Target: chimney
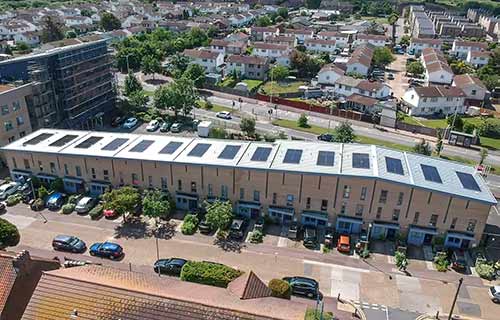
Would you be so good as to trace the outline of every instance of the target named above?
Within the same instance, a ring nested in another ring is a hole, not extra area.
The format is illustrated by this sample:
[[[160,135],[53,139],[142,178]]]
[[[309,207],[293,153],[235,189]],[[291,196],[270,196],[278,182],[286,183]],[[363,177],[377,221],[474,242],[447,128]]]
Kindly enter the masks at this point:
[[[16,256],[13,260],[13,266],[17,274],[22,276],[28,274],[29,272],[31,261],[32,261],[29,253],[27,250],[23,250],[18,254]]]

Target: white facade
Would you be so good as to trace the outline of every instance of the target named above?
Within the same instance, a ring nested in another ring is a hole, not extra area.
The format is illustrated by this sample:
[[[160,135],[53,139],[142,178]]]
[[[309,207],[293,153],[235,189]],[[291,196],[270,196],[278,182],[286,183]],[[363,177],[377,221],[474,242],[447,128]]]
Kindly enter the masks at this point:
[[[336,44],[336,47],[341,48],[347,47],[349,38],[348,35],[344,35],[336,32],[334,32],[323,31],[318,33],[318,38],[325,40],[335,40]]]
[[[386,37],[375,37],[365,36],[359,35],[355,41],[354,39],[353,46],[354,47],[355,47],[363,45],[368,44],[372,45],[376,47],[383,47],[385,46],[387,42],[385,38]]]
[[[205,69],[206,73],[214,73],[219,71],[219,67],[224,63],[224,55],[220,53],[215,53],[217,54],[213,56],[205,55],[190,54],[185,52],[185,55],[192,59],[192,62],[201,66]]]
[[[355,62],[357,63],[349,63],[346,65],[347,69],[346,70],[346,74],[352,73],[356,73],[360,74],[364,76],[368,75],[369,69],[370,67],[359,62]]]
[[[265,43],[255,43],[252,55],[269,58],[273,58],[275,59],[279,58],[283,56],[287,56],[290,52],[289,48],[283,45],[277,45]]]
[[[93,21],[90,17],[82,16],[67,16],[65,17],[64,18],[64,22],[67,27],[72,27],[70,26],[85,24],[89,24],[89,25],[93,23]]]
[[[479,51],[487,49],[487,44],[485,43],[473,42],[467,42],[463,41],[455,40],[452,46],[451,53],[455,55],[460,59],[461,59],[465,60],[467,56],[469,51]]]
[[[339,68],[330,68],[326,66],[319,71],[317,76],[318,78],[318,83],[325,85],[334,85],[335,83],[343,74]]]
[[[466,62],[472,65],[477,68],[479,68],[484,66],[489,63],[490,56],[488,53],[484,52],[473,51],[469,51],[467,54]]]
[[[415,90],[415,88],[409,88],[403,95],[402,99],[408,108],[407,113],[413,116],[429,116],[440,111],[445,115],[452,114],[456,111],[460,114],[464,114],[467,110],[465,103],[465,98],[462,96],[448,97],[444,96],[436,97],[425,97],[418,94]]]
[[[443,49],[442,48],[442,43],[437,41],[422,41],[418,39],[412,39],[408,48],[408,52],[412,52],[415,54],[421,54],[424,49],[427,48],[433,48],[439,50]]]
[[[307,50],[308,51],[316,53],[324,53],[333,54],[337,48],[336,47],[336,42],[333,40],[311,39],[309,39],[305,41],[305,46]]]
[[[426,82],[431,83],[447,84],[451,84],[454,76],[453,72],[451,72],[442,68],[437,69],[439,70],[433,70],[429,71],[429,69],[426,69],[424,74],[424,78]]]

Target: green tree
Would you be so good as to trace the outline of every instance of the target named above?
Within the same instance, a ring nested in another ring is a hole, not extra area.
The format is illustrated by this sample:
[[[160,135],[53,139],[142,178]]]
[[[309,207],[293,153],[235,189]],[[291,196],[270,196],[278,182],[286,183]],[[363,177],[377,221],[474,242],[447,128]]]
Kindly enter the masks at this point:
[[[7,248],[5,247],[16,246],[20,241],[20,235],[18,230],[16,226],[8,221],[4,219],[0,218],[0,250]]]
[[[118,189],[115,189],[110,192],[105,193],[103,196],[104,202],[105,200],[104,207],[106,209],[113,209],[118,215],[122,215],[126,213],[133,212],[138,204],[141,202],[141,197],[137,189],[129,186],[126,186]]]
[[[410,45],[411,37],[408,35],[403,35],[400,40],[399,44],[402,46],[408,46]]]
[[[184,77],[192,81],[197,88],[201,88],[203,85],[205,81],[205,70],[201,65],[192,63],[194,64],[189,65],[185,71],[184,70],[183,77]]]
[[[430,146],[428,142],[423,139],[420,142],[416,143],[414,147],[413,148],[413,152],[424,155],[429,156],[431,155],[432,151]]]
[[[474,67],[464,61],[460,60],[458,60],[451,63],[450,66],[454,74],[460,75],[461,74],[470,74],[474,73],[475,70]]]
[[[100,25],[103,30],[108,31],[116,30],[121,28],[121,23],[119,19],[111,13],[107,12],[103,12],[101,16]]]
[[[189,58],[181,54],[175,54],[170,58],[169,69],[170,73],[175,77],[180,77],[175,75],[182,75],[190,64]]]
[[[354,131],[350,123],[346,121],[341,123],[336,127],[335,127],[332,133],[333,135],[333,142],[346,143],[353,143],[356,137],[354,133]]]
[[[17,51],[24,52],[30,52],[31,50],[30,46],[26,43],[21,41],[17,41],[19,42],[16,42],[15,50]]]
[[[206,221],[214,230],[219,229],[224,230],[228,229],[233,218],[233,212],[232,205],[230,201],[221,201],[217,199],[217,200],[212,203],[206,203],[206,216],[205,214]]]
[[[395,256],[395,263],[399,270],[406,271],[409,262],[406,256],[407,255],[402,252],[398,251],[396,251]]]
[[[49,194],[49,193],[45,186],[41,185],[38,189],[38,198],[39,198],[43,200],[45,200],[45,199]]]
[[[488,150],[485,148],[481,148],[480,153],[480,160],[479,164],[482,165],[486,159],[488,155]]]
[[[409,64],[407,68],[407,72],[416,75],[421,75],[424,73],[425,69],[422,64],[422,63],[418,61],[414,61]]]
[[[305,0],[305,4],[306,8],[311,9],[318,9],[320,7],[321,1],[322,0]]]
[[[62,40],[64,37],[63,25],[55,20],[50,16],[46,16],[43,20],[42,24],[41,41],[44,43]]]
[[[138,91],[142,91],[143,89],[141,84],[135,75],[131,72],[130,71],[124,81],[124,94],[125,96],[129,96],[134,93]]]
[[[443,132],[441,129],[437,129],[436,131],[437,141],[435,147],[435,151],[438,157],[439,157],[442,151],[443,147]]]
[[[170,203],[167,198],[166,195],[159,190],[151,190],[146,192],[143,198],[142,203],[142,209],[143,213],[146,217],[153,218],[157,221],[161,217],[167,217],[171,211]]]
[[[384,67],[388,65],[394,61],[395,59],[391,51],[388,47],[377,47],[374,51],[373,55],[372,62],[375,66],[382,67]]]
[[[210,129],[209,136],[210,138],[219,139],[226,139],[229,137],[229,133],[223,128],[219,127],[213,127]]]
[[[272,23],[271,19],[266,15],[260,17],[256,20],[255,25],[259,27],[266,27],[271,25]]]
[[[252,136],[254,135],[256,130],[255,125],[256,127],[256,122],[254,118],[248,117],[243,117],[240,122],[240,129],[248,136]]]
[[[281,65],[277,65],[270,70],[270,76],[274,81],[278,81],[283,80],[287,77],[289,76],[289,69],[286,67]]]
[[[309,126],[308,122],[308,118],[306,114],[304,113],[302,113],[298,119],[297,122],[299,127],[304,128],[308,128]]]
[[[143,90],[139,90],[132,93],[128,96],[128,101],[132,110],[136,110],[134,111],[145,109],[147,106],[148,101],[149,103],[149,98],[145,93]]]
[[[77,37],[77,33],[73,30],[68,30],[65,35],[65,37],[69,39],[73,39]]]
[[[298,50],[294,50],[291,55],[291,65],[292,69],[296,69],[298,77],[310,77],[315,76],[324,64],[322,60],[318,58],[313,58],[306,53]]]
[[[277,12],[276,12],[278,16],[282,17],[284,19],[288,19],[289,14],[288,9],[284,7],[279,7],[281,8],[278,8]]]
[[[451,115],[446,118],[446,123],[447,121],[448,126],[450,126],[451,130],[460,131],[464,130],[463,129],[464,123],[463,117],[458,114],[454,114],[456,115]]]
[[[392,42],[393,46],[395,45],[396,41],[396,24],[399,18],[399,15],[394,12],[395,13],[390,14],[387,19],[388,20],[388,24],[390,24],[392,28]]]
[[[62,179],[58,177],[52,181],[50,185],[50,189],[53,191],[62,192],[64,192],[64,183]]]
[[[80,12],[81,15],[86,17],[90,17],[95,13],[91,10],[87,9],[81,9]]]
[[[182,78],[178,79],[168,85],[159,87],[155,92],[154,97],[154,107],[160,110],[168,109],[174,112],[176,118],[181,110],[187,115],[197,103],[198,99],[198,94],[191,79]]]
[[[153,79],[155,79],[155,74],[161,71],[161,64],[159,60],[156,57],[152,56],[144,56],[141,62],[141,70],[143,74],[148,75],[152,74],[153,75]]]

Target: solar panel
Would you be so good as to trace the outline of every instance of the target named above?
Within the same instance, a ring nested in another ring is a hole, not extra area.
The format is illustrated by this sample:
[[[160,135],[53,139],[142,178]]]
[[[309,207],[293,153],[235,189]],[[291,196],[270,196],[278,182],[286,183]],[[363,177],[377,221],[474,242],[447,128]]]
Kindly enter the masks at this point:
[[[423,164],[421,164],[421,167],[425,180],[433,182],[442,183],[442,181],[438,171],[436,167]]]
[[[457,171],[456,173],[461,183],[465,189],[467,189],[477,191],[481,191],[481,190],[475,179],[471,174]]]
[[[104,137],[92,136],[90,137],[79,144],[75,146],[75,148],[79,148],[86,149],[93,145],[102,139]]]
[[[202,143],[198,143],[188,154],[188,156],[202,157],[209,148],[210,148],[211,144]]]
[[[257,147],[251,159],[253,161],[267,161],[272,149],[267,147]]]
[[[389,157],[385,157],[386,167],[387,172],[393,173],[395,174],[404,175],[404,171],[403,169],[402,162],[400,159]]]
[[[66,135],[61,138],[50,144],[49,145],[49,146],[53,146],[58,147],[63,146],[73,140],[79,136],[77,135]]]
[[[159,153],[162,154],[173,154],[182,144],[182,142],[172,141],[171,140],[165,147],[161,149]]]
[[[241,148],[241,145],[227,145],[219,155],[218,158],[223,159],[234,159],[236,155]]]
[[[108,151],[112,151],[116,150],[121,146],[126,143],[129,139],[125,138],[116,138],[110,142],[100,150],[103,150]]]
[[[283,162],[284,163],[286,163],[299,164],[300,162],[303,150],[297,149],[288,149],[286,152]]]
[[[365,153],[352,153],[352,167],[355,168],[369,169],[370,167],[369,154]]]
[[[148,147],[154,143],[154,140],[142,140],[132,148],[131,147],[130,152],[141,152],[145,151]]]
[[[334,166],[334,164],[335,152],[327,151],[319,151],[318,154],[317,161],[317,165],[326,166]]]
[[[53,134],[49,133],[43,133],[29,140],[24,143],[26,145],[35,145],[53,136]]]

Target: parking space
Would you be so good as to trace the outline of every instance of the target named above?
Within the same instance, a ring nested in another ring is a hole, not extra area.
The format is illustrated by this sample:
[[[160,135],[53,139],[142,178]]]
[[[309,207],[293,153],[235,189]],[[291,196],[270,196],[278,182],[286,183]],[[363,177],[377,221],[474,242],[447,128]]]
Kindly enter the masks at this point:
[[[385,82],[390,86],[395,97],[399,99],[403,96],[404,92],[408,89],[409,85],[408,84],[408,77],[405,76],[406,70],[406,65],[407,55],[398,55],[394,55],[396,60],[388,66],[388,72],[394,75],[394,79],[386,79]]]

